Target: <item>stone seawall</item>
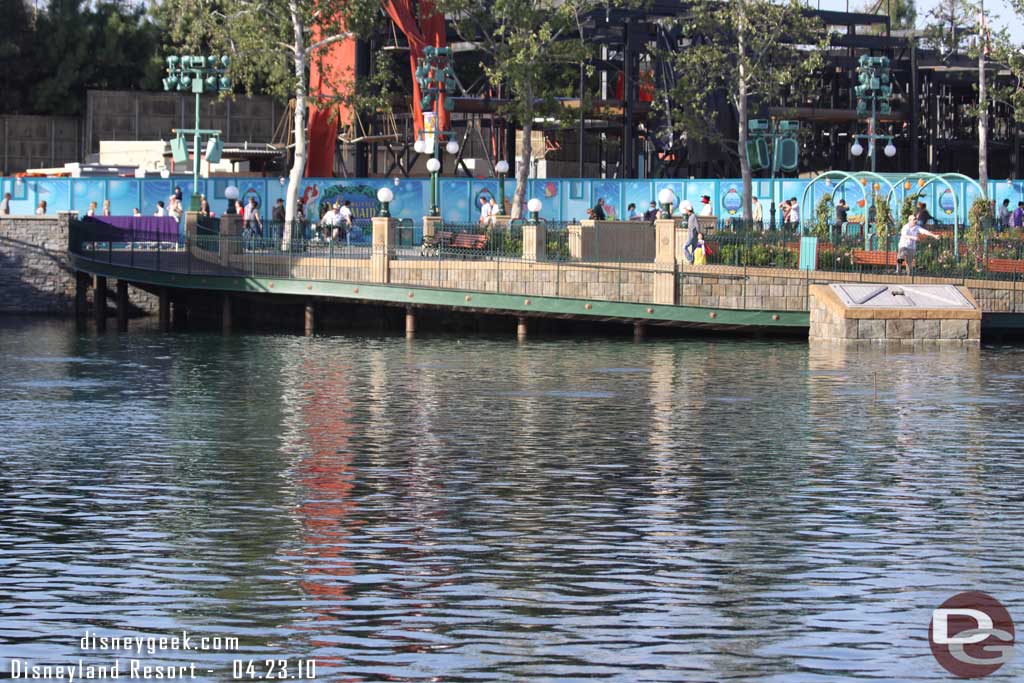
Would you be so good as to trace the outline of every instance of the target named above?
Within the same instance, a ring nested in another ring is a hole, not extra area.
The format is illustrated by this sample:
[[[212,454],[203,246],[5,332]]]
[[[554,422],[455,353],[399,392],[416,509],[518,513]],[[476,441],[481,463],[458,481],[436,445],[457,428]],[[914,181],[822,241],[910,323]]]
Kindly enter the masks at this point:
[[[853,272],[849,273],[749,267],[719,266],[715,265],[699,266],[683,265],[679,280],[679,301],[680,305],[720,308],[760,310],[809,311],[808,288],[816,284],[840,283],[951,284],[967,287],[984,313],[1024,312],[1024,283],[1009,281],[916,277],[912,280],[905,276]]]
[[[0,216],[0,314],[29,314],[74,315],[75,275],[67,255],[69,221],[72,214],[60,214],[51,216]],[[142,290],[130,286],[129,297],[137,313],[153,314],[158,308],[157,298]],[[112,285],[108,292],[115,291]]]

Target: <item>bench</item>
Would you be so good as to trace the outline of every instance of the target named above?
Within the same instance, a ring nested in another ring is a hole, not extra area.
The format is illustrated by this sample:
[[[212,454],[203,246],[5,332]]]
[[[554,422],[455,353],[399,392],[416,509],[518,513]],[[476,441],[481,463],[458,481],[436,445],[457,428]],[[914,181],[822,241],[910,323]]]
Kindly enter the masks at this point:
[[[864,250],[855,250],[851,252],[853,263],[857,265],[878,266],[895,266],[897,253],[892,251]]]
[[[986,263],[986,269],[991,272],[1010,273],[1024,273],[1024,260],[1001,258],[989,258]]]
[[[432,238],[425,235],[421,251],[424,255],[431,250],[437,253],[440,248],[482,251],[488,246],[488,235],[484,234],[462,233],[447,231],[439,231]]]

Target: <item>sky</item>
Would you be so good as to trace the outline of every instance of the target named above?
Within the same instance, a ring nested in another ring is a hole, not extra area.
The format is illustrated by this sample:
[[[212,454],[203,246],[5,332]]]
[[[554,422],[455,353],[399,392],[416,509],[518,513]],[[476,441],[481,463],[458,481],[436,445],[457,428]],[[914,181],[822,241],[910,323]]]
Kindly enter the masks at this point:
[[[1013,14],[1008,3],[1004,0],[985,0],[986,9],[992,26],[997,26],[1005,28],[1010,28],[1010,18]],[[856,11],[866,5],[866,0],[808,0],[813,5],[820,5],[821,9],[845,11],[848,7],[852,11]],[[919,27],[925,23],[928,13],[938,4],[937,0],[916,0],[917,22]],[[1016,42],[1020,42],[1024,35],[1010,35]],[[1019,27],[1016,33],[1020,34]],[[1017,26],[1021,26],[1018,21]]]

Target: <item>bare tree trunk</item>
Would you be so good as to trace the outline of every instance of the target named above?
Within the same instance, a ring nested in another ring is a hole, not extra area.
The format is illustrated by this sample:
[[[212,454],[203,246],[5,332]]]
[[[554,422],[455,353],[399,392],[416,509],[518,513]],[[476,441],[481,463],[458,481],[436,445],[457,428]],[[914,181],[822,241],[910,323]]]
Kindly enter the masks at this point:
[[[285,202],[285,223],[281,248],[288,248],[292,234],[292,223],[296,219],[299,189],[304,176],[306,157],[307,83],[306,76],[306,57],[304,27],[296,0],[290,0],[289,7],[293,26],[295,87],[294,136],[295,145],[293,165],[290,170]]]
[[[517,165],[516,184],[509,217],[513,220],[522,218],[522,207],[526,191],[532,157],[532,146],[531,142],[532,128],[532,114],[525,117],[522,129],[523,135],[523,140],[521,152]]]
[[[738,40],[739,63],[738,77],[738,90],[736,102],[738,114],[738,149],[742,182],[742,214],[745,225],[749,227],[752,223],[752,176],[746,143],[748,134],[748,125],[749,117],[747,87],[744,60],[745,36],[744,32],[746,24],[744,10],[742,6],[737,10],[741,12],[739,23]]]
[[[979,11],[978,72],[978,133],[979,145],[978,150],[979,180],[982,190],[982,196],[987,199],[988,184],[987,155],[988,127],[988,107],[985,69],[987,40],[984,4],[982,0]]]

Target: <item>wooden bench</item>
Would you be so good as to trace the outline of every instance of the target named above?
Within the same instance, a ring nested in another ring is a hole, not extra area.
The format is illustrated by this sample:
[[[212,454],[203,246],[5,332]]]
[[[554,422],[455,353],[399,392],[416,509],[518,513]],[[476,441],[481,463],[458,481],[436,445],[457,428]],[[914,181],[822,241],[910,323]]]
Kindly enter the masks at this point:
[[[851,251],[853,263],[857,265],[880,266],[895,266],[897,253],[892,251],[885,252],[877,250],[855,250]]]
[[[429,250],[437,253],[440,248],[479,251],[486,249],[488,242],[488,235],[484,234],[462,233],[447,231],[439,231],[433,237],[425,236],[421,251],[425,255]]]
[[[1001,258],[989,258],[985,265],[987,270],[992,272],[1011,273],[1024,273],[1024,260]]]

